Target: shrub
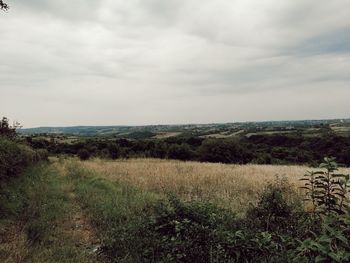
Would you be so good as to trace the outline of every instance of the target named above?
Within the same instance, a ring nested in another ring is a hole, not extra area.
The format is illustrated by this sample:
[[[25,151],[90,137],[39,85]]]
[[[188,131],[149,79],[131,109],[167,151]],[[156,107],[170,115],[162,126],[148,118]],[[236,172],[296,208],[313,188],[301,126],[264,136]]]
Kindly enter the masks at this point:
[[[251,161],[252,157],[249,151],[245,148],[240,145],[238,141],[234,140],[216,140],[210,139],[205,141],[204,141],[198,150],[199,152],[199,157],[200,161],[212,162],[231,163],[246,163]]]
[[[247,212],[247,218],[248,228],[252,229],[256,229],[256,231],[271,231],[277,233],[292,235],[296,235],[304,230],[301,221],[305,219],[305,214],[302,208],[302,200],[293,189],[286,179],[277,177],[275,181],[267,184],[260,196],[258,203],[255,207],[251,207]]]
[[[108,145],[108,149],[110,158],[115,159],[117,159],[120,155],[120,150],[119,146],[115,143],[111,143],[113,144]]]
[[[146,261],[153,258],[158,262],[168,261],[173,262],[208,262],[214,258],[223,258],[228,257],[222,247],[221,242],[225,237],[224,230],[235,228],[235,218],[234,214],[209,203],[189,202],[182,202],[175,197],[171,196],[168,203],[162,202],[158,203],[151,218],[146,218],[139,235],[143,235],[148,241],[143,244],[147,245],[143,249],[143,256]]]
[[[193,153],[189,145],[185,144],[177,145],[179,144],[174,144],[170,146],[168,152],[168,157],[172,159],[185,160],[191,160],[193,155]]]
[[[82,160],[88,160],[90,157],[90,152],[86,149],[80,149],[77,154],[81,161]]]
[[[294,262],[350,262],[350,214],[338,216],[333,215],[325,217],[319,224],[321,228],[320,232],[314,234],[310,237],[304,240],[300,241],[298,246],[293,252]]]
[[[18,176],[22,172],[24,168],[33,163],[37,161],[36,152],[26,145],[22,145],[15,142],[0,138],[0,180],[2,180],[11,177]]]
[[[35,149],[36,155],[36,159],[39,161],[48,161],[49,154],[47,150],[45,149],[37,149],[36,151]]]

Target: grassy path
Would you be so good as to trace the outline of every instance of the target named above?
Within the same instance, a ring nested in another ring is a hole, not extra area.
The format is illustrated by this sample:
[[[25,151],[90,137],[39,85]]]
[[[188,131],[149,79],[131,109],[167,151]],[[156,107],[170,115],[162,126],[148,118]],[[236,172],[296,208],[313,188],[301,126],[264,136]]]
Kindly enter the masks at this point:
[[[23,176],[12,181],[0,189],[0,210],[1,214],[0,223],[0,262],[9,262],[13,263],[20,262],[31,262],[35,263],[46,262],[102,262],[97,257],[97,249],[99,241],[92,226],[80,204],[74,191],[75,187],[70,179],[62,175],[54,165],[43,164],[32,168],[26,172]]]
[[[83,210],[75,192],[75,188],[72,182],[68,178],[64,178],[64,181],[66,181],[66,195],[70,204],[70,209],[71,209],[68,222],[65,226],[65,235],[70,237],[74,242],[75,246],[81,250],[86,255],[88,262],[95,262],[97,263],[102,261],[98,259],[98,250],[100,243],[99,239],[97,237],[95,229],[92,226],[88,216],[87,217],[86,211]]]

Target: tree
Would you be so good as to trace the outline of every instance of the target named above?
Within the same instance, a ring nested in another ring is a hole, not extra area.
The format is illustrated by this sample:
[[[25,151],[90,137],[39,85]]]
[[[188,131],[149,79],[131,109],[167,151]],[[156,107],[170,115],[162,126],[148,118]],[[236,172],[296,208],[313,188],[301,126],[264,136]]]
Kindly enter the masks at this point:
[[[8,118],[4,117],[0,120],[0,136],[10,138],[8,139],[12,139],[16,137],[16,128],[20,128],[21,127],[19,123],[15,122],[13,126],[10,125],[9,122]]]
[[[90,157],[90,153],[87,149],[83,148],[84,149],[80,149],[77,154],[81,161],[82,160],[88,160]]]
[[[191,160],[193,155],[193,153],[189,145],[185,144],[177,145],[179,144],[174,144],[172,145],[171,145],[168,151],[168,156],[170,159],[187,160]]]
[[[111,158],[114,159],[118,159],[118,158],[120,154],[120,150],[119,146],[115,143],[110,143],[112,144],[108,145],[108,150]]]
[[[225,140],[221,139],[209,139],[204,141],[198,150],[199,156],[200,161],[209,162],[232,163],[238,163],[242,164],[247,163],[252,160],[251,152],[247,149],[241,146],[238,141],[229,139]]]
[[[8,10],[9,9],[9,5],[3,2],[3,0],[0,0],[0,10]]]

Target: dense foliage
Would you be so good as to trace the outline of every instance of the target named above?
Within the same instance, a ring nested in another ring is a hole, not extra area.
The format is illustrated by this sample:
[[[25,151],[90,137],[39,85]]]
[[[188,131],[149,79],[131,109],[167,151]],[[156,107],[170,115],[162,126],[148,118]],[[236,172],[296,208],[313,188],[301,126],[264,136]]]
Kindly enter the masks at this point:
[[[76,154],[83,149],[87,150],[91,156],[106,157],[114,159],[118,158],[141,157],[164,158],[210,162],[233,163],[243,164],[247,163],[266,164],[304,164],[315,165],[321,161],[324,156],[332,156],[336,157],[339,163],[343,165],[350,166],[350,137],[341,136],[333,134],[326,134],[319,137],[306,137],[302,135],[295,134],[293,135],[255,135],[248,137],[242,137],[226,139],[205,139],[197,137],[176,137],[164,139],[139,139],[135,140],[129,139],[121,139],[101,138],[82,140],[74,143],[64,142],[59,142],[53,138],[49,140],[43,138],[27,137],[29,144],[36,148],[45,148],[52,154]]]
[[[10,177],[16,176],[20,174],[23,170],[26,167],[30,164],[38,160],[39,158],[34,150],[27,146],[18,144],[12,141],[0,138],[0,181]]]
[[[48,156],[48,153],[46,149],[38,149],[34,150],[27,145],[20,143],[17,139],[16,129],[16,125],[13,126],[9,125],[8,119],[4,117],[0,122],[0,182],[5,180],[11,177],[15,177],[19,175],[28,165],[35,163],[41,160],[47,160]]]

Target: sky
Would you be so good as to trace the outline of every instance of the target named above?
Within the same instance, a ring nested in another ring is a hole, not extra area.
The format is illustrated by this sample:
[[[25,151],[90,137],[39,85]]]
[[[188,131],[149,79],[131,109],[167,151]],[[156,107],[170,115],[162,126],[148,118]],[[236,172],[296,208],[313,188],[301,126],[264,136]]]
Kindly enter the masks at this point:
[[[0,114],[21,122],[24,127],[50,126],[175,124],[247,121],[350,118],[350,1],[346,0],[214,0],[98,0],[6,0],[10,7],[9,12],[0,12]]]

